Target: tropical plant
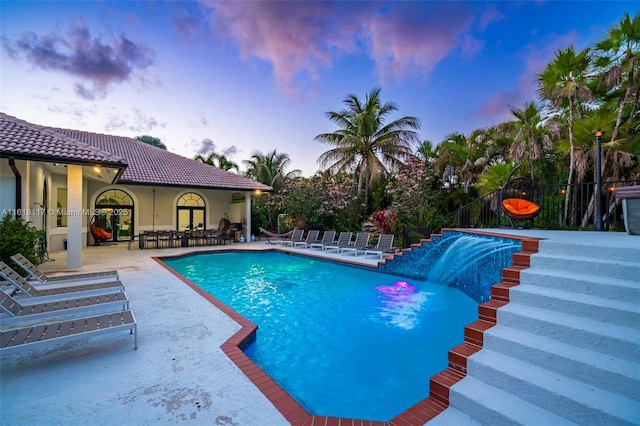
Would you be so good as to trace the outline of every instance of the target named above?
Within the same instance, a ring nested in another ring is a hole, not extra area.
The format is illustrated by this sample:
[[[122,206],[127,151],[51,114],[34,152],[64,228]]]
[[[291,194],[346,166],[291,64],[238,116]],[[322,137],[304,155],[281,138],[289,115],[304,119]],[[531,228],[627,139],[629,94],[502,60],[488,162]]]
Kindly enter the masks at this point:
[[[167,150],[167,149],[166,145],[162,143],[161,139],[147,135],[142,135],[144,136],[138,136],[134,138],[134,139],[162,149]]]
[[[636,14],[632,19],[627,12],[616,25],[609,29],[608,36],[596,44],[594,64],[597,68],[603,69],[602,80],[608,88],[624,94],[618,97],[618,109],[614,127],[609,140],[616,140],[624,117],[630,118],[635,116],[638,106],[638,93],[637,75],[640,65],[640,14]]]
[[[557,51],[553,61],[548,64],[538,76],[538,91],[541,99],[550,101],[554,107],[565,107],[568,115],[568,130],[570,150],[569,172],[565,202],[565,222],[569,213],[569,204],[571,197],[571,184],[573,183],[576,164],[574,128],[576,113],[579,107],[579,102],[592,99],[592,93],[588,86],[587,72],[590,64],[589,48],[576,53],[572,45],[566,49]]]
[[[13,261],[10,260],[10,256],[20,253],[32,262],[37,265],[41,264],[44,260],[43,241],[43,231],[37,229],[29,222],[20,217],[13,218],[10,214],[6,214],[0,223],[0,260],[12,266],[15,266]],[[21,269],[16,267],[16,271]]]
[[[380,88],[376,88],[366,95],[364,101],[351,93],[343,102],[346,108],[338,112],[330,111],[325,114],[339,129],[331,133],[323,133],[315,137],[315,140],[334,147],[320,156],[317,162],[323,167],[327,167],[334,172],[345,173],[354,172],[358,178],[358,192],[364,194],[365,218],[369,207],[369,193],[373,184],[383,176],[388,176],[390,170],[397,170],[411,154],[411,144],[420,140],[416,131],[420,128],[420,121],[416,117],[406,116],[387,123],[389,116],[398,109],[393,103],[382,103],[380,96]]]
[[[533,102],[528,102],[523,109],[512,108],[511,112],[517,119],[514,123],[514,132],[513,141],[510,151],[511,158],[517,162],[524,162],[528,160],[529,164],[531,179],[534,179],[534,162],[543,158],[543,150],[552,150],[552,142],[543,124],[544,119],[541,115],[539,110]]]
[[[232,169],[239,171],[239,167],[238,164],[230,160],[223,154],[219,154],[215,152],[211,152],[207,155],[198,154],[194,158],[194,160],[213,166],[225,171],[228,171]]]
[[[276,192],[289,179],[297,178],[301,175],[301,171],[296,169],[286,173],[286,168],[290,165],[291,161],[287,153],[279,153],[275,150],[264,154],[256,150],[252,155],[249,160],[243,160],[247,168],[245,174],[261,183],[271,186]]]

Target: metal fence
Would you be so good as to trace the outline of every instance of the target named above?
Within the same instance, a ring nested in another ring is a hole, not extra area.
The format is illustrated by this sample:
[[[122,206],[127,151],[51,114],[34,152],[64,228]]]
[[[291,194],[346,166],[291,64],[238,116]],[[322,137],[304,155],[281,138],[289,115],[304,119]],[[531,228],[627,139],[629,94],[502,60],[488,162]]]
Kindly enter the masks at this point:
[[[403,246],[408,247],[413,243],[419,242],[421,238],[429,238],[431,233],[438,232],[442,228],[452,227],[459,228],[509,228],[514,227],[527,229],[566,230],[594,230],[596,218],[596,208],[595,183],[583,183],[569,185],[563,184],[543,186],[544,204],[541,213],[532,220],[522,221],[511,221],[503,212],[501,206],[501,190],[497,190],[473,201],[428,227],[417,227],[407,226],[403,227]],[[602,231],[625,232],[621,203],[615,196],[616,188],[640,184],[640,181],[615,181],[603,183],[601,197]],[[570,198],[567,205],[566,200],[567,189],[570,193]]]

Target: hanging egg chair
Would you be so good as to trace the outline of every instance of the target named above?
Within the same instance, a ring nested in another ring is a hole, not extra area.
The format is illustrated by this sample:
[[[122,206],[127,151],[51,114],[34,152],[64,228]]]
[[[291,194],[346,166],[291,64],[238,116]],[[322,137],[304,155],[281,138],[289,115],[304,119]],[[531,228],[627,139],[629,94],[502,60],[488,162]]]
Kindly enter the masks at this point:
[[[524,177],[517,177],[519,178],[509,179],[501,191],[501,206],[504,213],[510,219],[513,227],[513,221],[520,221],[531,220],[541,213],[544,203],[544,195],[542,187],[532,179]]]

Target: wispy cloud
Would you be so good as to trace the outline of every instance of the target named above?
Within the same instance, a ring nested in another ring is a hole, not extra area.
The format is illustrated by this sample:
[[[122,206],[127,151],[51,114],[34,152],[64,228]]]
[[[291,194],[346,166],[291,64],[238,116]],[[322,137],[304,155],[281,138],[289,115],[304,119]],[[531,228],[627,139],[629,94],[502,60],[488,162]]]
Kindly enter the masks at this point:
[[[365,26],[365,36],[369,39],[370,47],[369,55],[375,63],[378,73],[382,79],[393,78],[397,80],[408,78],[426,79],[437,64],[459,45],[462,36],[470,27],[473,22],[473,13],[471,9],[462,6],[458,3],[435,3],[425,2],[423,7],[416,7],[414,2],[398,2],[383,13],[379,11]]]
[[[234,146],[223,148],[218,153],[218,148],[216,144],[210,138],[205,138],[200,141],[193,144],[196,146],[195,153],[202,155],[208,154],[214,152],[225,156],[229,158],[230,157],[239,152],[238,147]]]
[[[132,79],[136,72],[144,70],[154,64],[155,54],[153,50],[122,35],[108,40],[92,36],[86,22],[81,18],[76,18],[71,24],[70,29],[66,37],[53,32],[46,35],[38,35],[32,32],[23,33],[15,40],[3,39],[4,48],[13,59],[18,60],[25,59],[34,66],[42,69],[59,71],[81,79],[75,83],[76,94],[85,99],[98,99],[106,97],[109,86]]]
[[[466,56],[475,55],[485,44],[469,34],[475,24],[483,30],[493,21],[500,19],[499,12],[491,9],[480,15],[476,9],[464,3],[432,2],[311,2],[265,1],[219,2],[203,0],[200,3],[213,33],[221,36],[238,49],[243,60],[256,59],[269,63],[272,67],[274,79],[279,88],[292,95],[311,90],[323,72],[331,69],[336,60],[347,55],[364,55],[373,61],[380,80],[413,78],[426,79],[439,62],[454,50]],[[182,34],[190,33],[194,23],[185,18],[180,26]]]
[[[222,35],[239,49],[241,55],[244,59],[255,58],[271,63],[276,84],[286,92],[295,93],[302,88],[300,79],[314,81],[318,78],[320,71],[331,67],[335,57],[354,49],[355,45],[353,36],[357,28],[348,22],[346,14],[338,14],[336,8],[343,7],[330,2],[226,2],[202,3],[207,7],[213,7],[210,25],[215,33]],[[365,4],[357,6],[368,8]]]
[[[135,132],[142,133],[148,133],[157,128],[166,128],[166,123],[159,122],[154,118],[149,116],[144,112],[134,107],[131,114],[109,114],[104,127],[107,132],[124,129]]]

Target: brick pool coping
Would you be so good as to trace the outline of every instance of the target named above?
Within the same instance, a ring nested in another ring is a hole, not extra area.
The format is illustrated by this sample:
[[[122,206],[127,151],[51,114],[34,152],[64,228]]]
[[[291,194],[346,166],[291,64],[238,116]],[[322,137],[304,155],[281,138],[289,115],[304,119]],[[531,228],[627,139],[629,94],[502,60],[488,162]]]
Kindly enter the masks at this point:
[[[538,252],[539,242],[543,238],[527,237],[468,229],[443,229],[442,232],[453,231],[504,238],[521,241],[522,251],[512,254],[512,266],[502,269],[502,281],[491,286],[491,299],[478,307],[479,319],[465,327],[463,343],[455,347],[448,352],[449,367],[431,378],[429,384],[429,396],[387,422],[325,416],[312,415],[246,355],[242,350],[254,341],[258,327],[253,323],[217,299],[164,263],[161,258],[172,257],[184,257],[193,253],[188,253],[175,256],[151,257],[157,262],[240,325],[241,329],[221,345],[222,350],[292,425],[309,426],[315,425],[390,426],[422,425],[437,416],[448,407],[450,388],[466,376],[468,357],[482,349],[484,332],[497,324],[497,310],[509,302],[509,289],[520,284],[520,272],[530,267],[530,256]],[[384,260],[378,263],[391,261],[425,242],[432,241],[427,239],[395,254],[393,259]],[[331,260],[351,263],[348,258],[344,260],[333,258]],[[443,234],[433,234],[438,237]]]

